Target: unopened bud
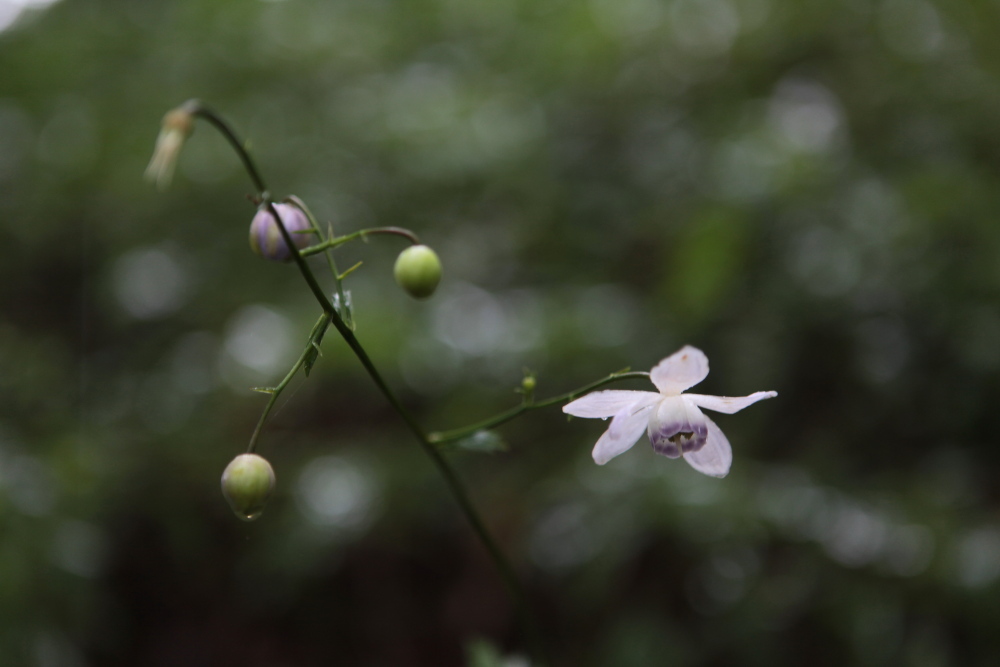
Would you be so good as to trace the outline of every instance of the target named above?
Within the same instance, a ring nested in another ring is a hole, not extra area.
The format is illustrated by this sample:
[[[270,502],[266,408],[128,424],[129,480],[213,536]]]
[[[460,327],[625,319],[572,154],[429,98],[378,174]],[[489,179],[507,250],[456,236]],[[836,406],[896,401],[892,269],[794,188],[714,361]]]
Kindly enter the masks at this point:
[[[269,208],[260,208],[252,221],[249,236],[251,249],[257,254],[266,259],[277,261],[288,261],[292,256],[291,250],[285,242],[277,223]],[[303,212],[292,204],[273,204],[273,205],[295,245],[300,249],[309,245],[310,235],[304,231],[311,229],[311,224]]]
[[[238,517],[246,521],[253,521],[260,516],[275,486],[275,476],[271,465],[263,458],[255,454],[242,454],[233,459],[223,473],[221,483],[223,494]]]
[[[394,275],[398,284],[413,297],[419,299],[427,298],[432,295],[440,281],[442,273],[441,264],[435,252],[425,245],[414,245],[403,251],[398,257],[394,267]]]

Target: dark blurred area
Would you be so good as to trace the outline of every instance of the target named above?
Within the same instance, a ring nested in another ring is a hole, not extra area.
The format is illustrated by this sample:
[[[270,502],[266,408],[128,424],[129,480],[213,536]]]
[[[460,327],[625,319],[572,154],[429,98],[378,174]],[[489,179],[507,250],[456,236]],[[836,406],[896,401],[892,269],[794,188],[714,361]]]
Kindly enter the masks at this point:
[[[381,236],[337,250],[340,266],[365,262],[349,279],[359,339],[426,429],[454,429],[515,405],[524,367],[537,373],[539,397],[557,395],[627,366],[643,371],[687,343],[707,352],[713,372],[697,391],[727,396],[776,389],[781,396],[718,421],[735,448],[733,472],[721,481],[654,454],[646,440],[602,468],[589,455],[604,425],[542,409],[501,427],[508,453],[450,452],[481,513],[526,584],[556,666],[994,665],[1000,650],[1000,373],[1000,5],[969,0],[371,0],[177,0],[0,0],[0,660],[1,666],[410,666],[527,667],[528,648],[501,580],[432,466],[334,331],[314,372],[285,392],[258,448],[278,474],[278,491],[260,521],[238,522],[218,491],[222,469],[244,449],[266,399],[249,388],[277,382],[298,356],[319,311],[294,266],[261,261],[248,248],[252,185],[221,136],[199,123],[164,194],[142,180],[164,112],[195,96],[222,112],[247,139],[276,197],[299,195],[340,234],[381,224],[409,227],[440,254],[446,277],[433,299],[415,303],[391,281],[400,239]]]

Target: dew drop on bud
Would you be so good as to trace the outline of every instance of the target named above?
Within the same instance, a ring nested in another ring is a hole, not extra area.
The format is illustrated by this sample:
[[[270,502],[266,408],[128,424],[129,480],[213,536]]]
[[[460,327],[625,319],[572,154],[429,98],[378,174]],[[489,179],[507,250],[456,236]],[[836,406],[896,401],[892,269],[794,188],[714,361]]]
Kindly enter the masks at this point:
[[[272,467],[265,458],[255,454],[241,454],[231,461],[222,475],[221,484],[223,494],[237,516],[246,521],[253,521],[261,515],[275,486],[275,477]]]

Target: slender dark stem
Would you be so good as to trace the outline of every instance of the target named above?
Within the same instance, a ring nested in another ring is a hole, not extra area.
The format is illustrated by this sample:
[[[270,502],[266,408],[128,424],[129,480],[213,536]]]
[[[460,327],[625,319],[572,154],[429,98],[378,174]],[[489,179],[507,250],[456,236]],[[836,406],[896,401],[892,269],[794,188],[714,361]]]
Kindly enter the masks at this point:
[[[463,427],[446,431],[433,432],[428,435],[428,439],[434,443],[444,443],[462,438],[484,429],[490,429],[511,420],[528,411],[546,407],[559,403],[572,400],[605,385],[622,380],[645,378],[649,377],[649,372],[618,372],[569,392],[543,400],[526,402],[485,420]]]
[[[396,227],[380,227],[360,230],[343,236],[335,237],[326,240],[322,242],[305,248],[300,251],[303,256],[310,256],[341,245],[360,238],[363,239],[370,235],[376,235],[380,234],[401,236],[407,238],[413,244],[419,244],[419,239],[413,232],[404,228]]]
[[[488,530],[472,503],[464,486],[453,469],[416,421],[404,407],[384,380],[361,344],[336,312],[331,312],[331,321],[352,350],[382,394],[403,420],[422,448],[435,465],[473,530],[489,554],[514,600],[523,624],[536,647],[537,658],[544,660],[545,652],[537,622],[531,614],[526,595],[513,569]]]
[[[184,103],[183,107],[188,110],[191,114],[202,118],[209,122],[227,139],[239,156],[245,168],[253,182],[259,194],[263,197],[267,190],[266,185],[249,154],[235,132],[223,118],[199,100],[195,99]]]
[[[350,347],[384,396],[404,421],[424,451],[438,469],[463,513],[492,559],[514,600],[523,624],[531,639],[539,660],[545,660],[546,653],[537,621],[532,614],[524,591],[517,576],[472,504],[467,492],[451,466],[409,413],[402,405],[383,379],[352,331],[348,330],[340,319],[334,316],[333,323]]]

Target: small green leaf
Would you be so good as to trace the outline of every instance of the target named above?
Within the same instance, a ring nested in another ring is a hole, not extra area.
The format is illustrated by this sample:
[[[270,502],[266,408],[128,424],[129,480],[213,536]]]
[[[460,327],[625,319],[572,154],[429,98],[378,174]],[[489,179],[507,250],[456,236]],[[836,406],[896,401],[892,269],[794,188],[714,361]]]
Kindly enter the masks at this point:
[[[321,354],[321,344],[326,331],[328,328],[330,321],[328,317],[323,317],[316,325],[311,333],[309,343],[311,348],[306,355],[303,363],[305,375],[308,377],[316,361]]]
[[[308,377],[311,371],[313,366],[320,355],[319,349],[315,343],[311,343],[312,347],[306,355],[303,363],[305,375]]]
[[[344,271],[343,273],[339,274],[338,279],[343,280],[353,272],[359,268],[363,263],[362,261],[358,261],[358,262],[349,268]]]

